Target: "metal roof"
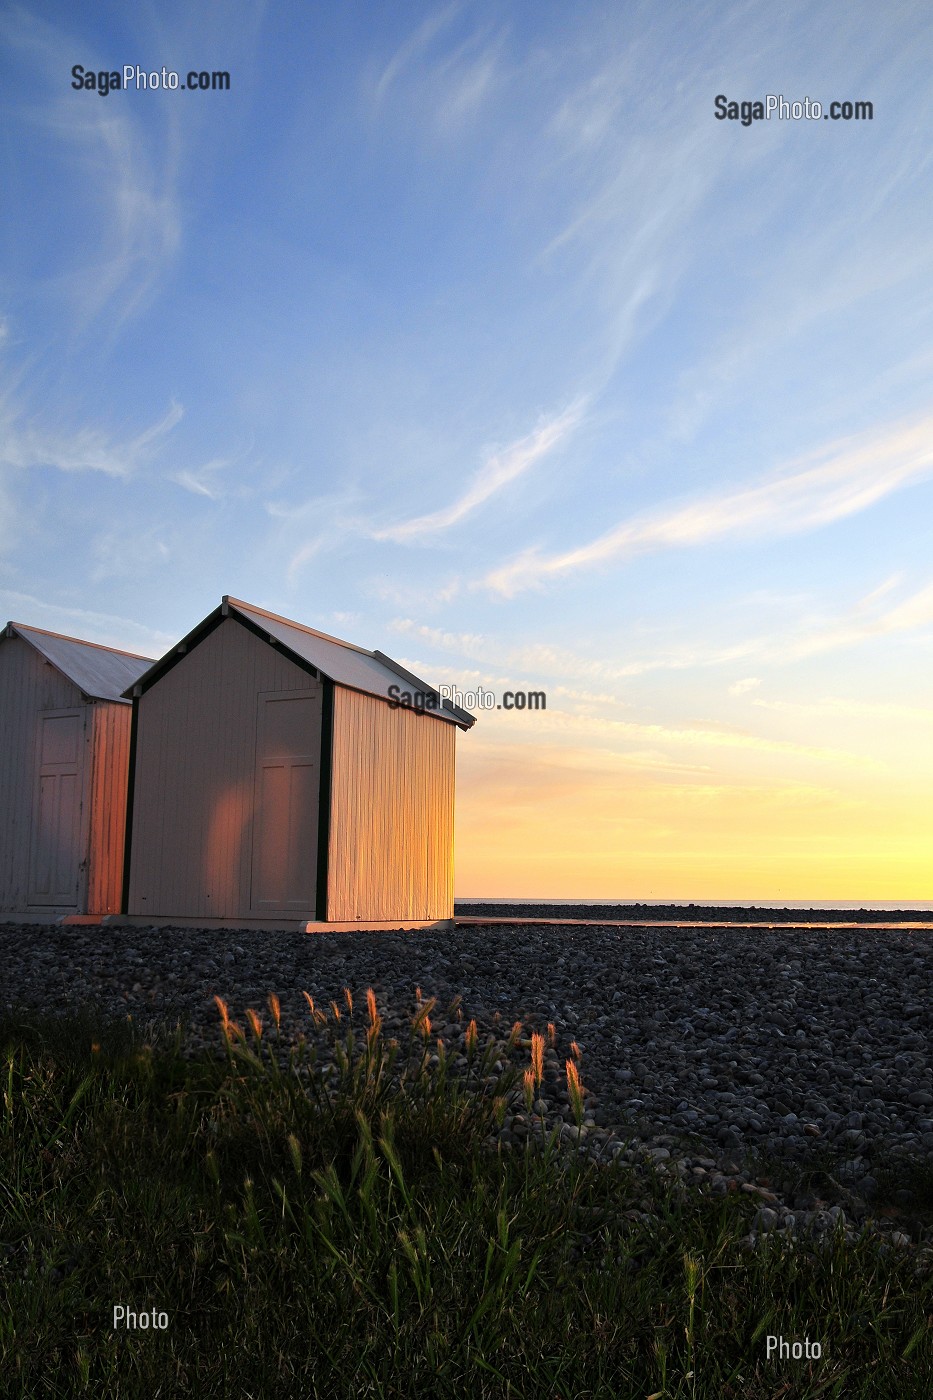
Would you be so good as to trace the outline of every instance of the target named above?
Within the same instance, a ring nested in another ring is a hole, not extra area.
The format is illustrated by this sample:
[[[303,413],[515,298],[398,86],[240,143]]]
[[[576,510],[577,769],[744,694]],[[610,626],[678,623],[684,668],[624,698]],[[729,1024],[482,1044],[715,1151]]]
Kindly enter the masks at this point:
[[[425,709],[424,714],[468,729],[476,722],[473,715],[438,695],[436,690],[408,672],[381,652],[373,652],[277,615],[226,594],[220,606],[174,648],[136,680],[140,689],[145,690],[225,616],[236,617],[276,646],[337,684],[391,702],[390,687],[419,690],[423,695],[436,697],[437,708]]]
[[[148,658],[10,621],[6,626],[4,635],[8,637],[18,636],[32,646],[89,699],[98,699],[125,703],[124,693],[153,662]]]

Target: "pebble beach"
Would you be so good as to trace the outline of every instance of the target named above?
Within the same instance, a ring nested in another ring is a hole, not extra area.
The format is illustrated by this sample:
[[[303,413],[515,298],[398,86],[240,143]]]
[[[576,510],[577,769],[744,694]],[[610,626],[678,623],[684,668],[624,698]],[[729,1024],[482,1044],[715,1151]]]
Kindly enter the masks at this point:
[[[933,931],[839,927],[815,929],[783,921],[752,928],[499,923],[474,926],[465,916],[454,931],[304,934],[212,929],[0,924],[0,1011],[73,1011],[90,1005],[147,1027],[181,1025],[189,1050],[223,1050],[216,995],[240,1021],[251,1006],[269,1021],[268,994],[281,999],[283,1035],[313,1035],[305,991],[324,1009],[333,1001],[346,1010],[346,987],[363,1015],[366,988],[373,987],[386,1034],[404,1041],[417,1005],[436,997],[430,1027],[458,1066],[469,1019],[475,1019],[482,1043],[495,1042],[498,1066],[528,1067],[531,1032],[548,1035],[542,1087],[530,1113],[518,1092],[511,1097],[498,1139],[506,1150],[555,1130],[566,1150],[622,1159],[712,1193],[745,1192],[757,1203],[750,1242],[771,1229],[812,1236],[839,1223],[852,1236],[863,1228],[881,1229],[893,1249],[929,1244],[928,1232],[912,1219],[909,1186],[880,1219],[873,1212],[879,1171],[893,1162],[933,1168],[933,1064],[931,1060]],[[583,1127],[578,1129],[569,1103],[564,1066],[575,1057],[585,1092]],[[812,1160],[822,1164],[819,1193],[802,1183],[800,1167]],[[773,1164],[764,1178],[760,1153]]]

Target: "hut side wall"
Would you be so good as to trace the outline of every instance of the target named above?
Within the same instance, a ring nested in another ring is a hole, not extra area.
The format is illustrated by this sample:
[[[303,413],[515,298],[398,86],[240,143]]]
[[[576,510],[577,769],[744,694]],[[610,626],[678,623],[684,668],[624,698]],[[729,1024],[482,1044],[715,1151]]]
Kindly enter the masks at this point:
[[[329,836],[327,920],[415,918],[428,919],[453,917],[453,831],[456,726],[409,710],[393,708],[374,697],[335,687],[332,756],[332,789]]]
[[[83,697],[76,687],[20,637],[0,638],[0,712],[3,724],[3,742],[0,746],[0,911],[10,913],[26,911],[29,901],[31,846],[34,831],[38,784],[37,765],[39,729],[41,712],[84,708]],[[83,880],[79,879],[76,902],[54,907],[63,910],[79,910],[83,902]]]
[[[139,698],[133,797],[128,914],[161,917],[249,917],[250,911],[258,706],[261,693],[320,688],[320,683],[233,619],[228,617]],[[316,867],[316,848],[307,858]],[[320,732],[316,737],[319,762]]]
[[[103,701],[89,707],[91,757],[86,788],[88,812],[89,849],[86,908],[89,913],[105,915],[119,912],[121,907],[130,737],[133,708],[128,704],[110,703]]]

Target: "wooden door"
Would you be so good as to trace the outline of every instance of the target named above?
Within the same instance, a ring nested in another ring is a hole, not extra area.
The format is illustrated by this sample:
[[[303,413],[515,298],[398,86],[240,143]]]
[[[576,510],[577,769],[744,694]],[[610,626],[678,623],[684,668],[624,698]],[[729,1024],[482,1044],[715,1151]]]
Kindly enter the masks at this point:
[[[252,852],[251,907],[252,912],[299,911],[314,918],[316,889],[321,713],[320,690],[260,694],[258,702],[256,766]]]
[[[81,872],[81,829],[82,761],[84,745],[85,713],[81,708],[67,711],[40,712],[37,751],[38,774],[33,815],[28,902],[30,906],[77,909]]]

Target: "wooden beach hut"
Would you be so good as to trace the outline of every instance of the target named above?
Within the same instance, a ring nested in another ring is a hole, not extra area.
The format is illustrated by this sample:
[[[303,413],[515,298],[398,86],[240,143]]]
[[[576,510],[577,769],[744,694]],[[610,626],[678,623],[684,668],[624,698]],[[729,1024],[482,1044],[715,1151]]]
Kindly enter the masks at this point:
[[[453,829],[455,736],[473,724],[472,715],[449,703],[378,650],[372,652],[227,596],[211,614],[131,686],[133,722],[124,912],[133,921],[286,928],[417,927],[447,923],[453,917]]]
[[[37,923],[64,916],[98,918],[119,912],[121,904],[131,708],[122,692],[152,663],[150,659],[10,621],[0,635],[0,713],[4,737],[0,752],[0,918]]]

